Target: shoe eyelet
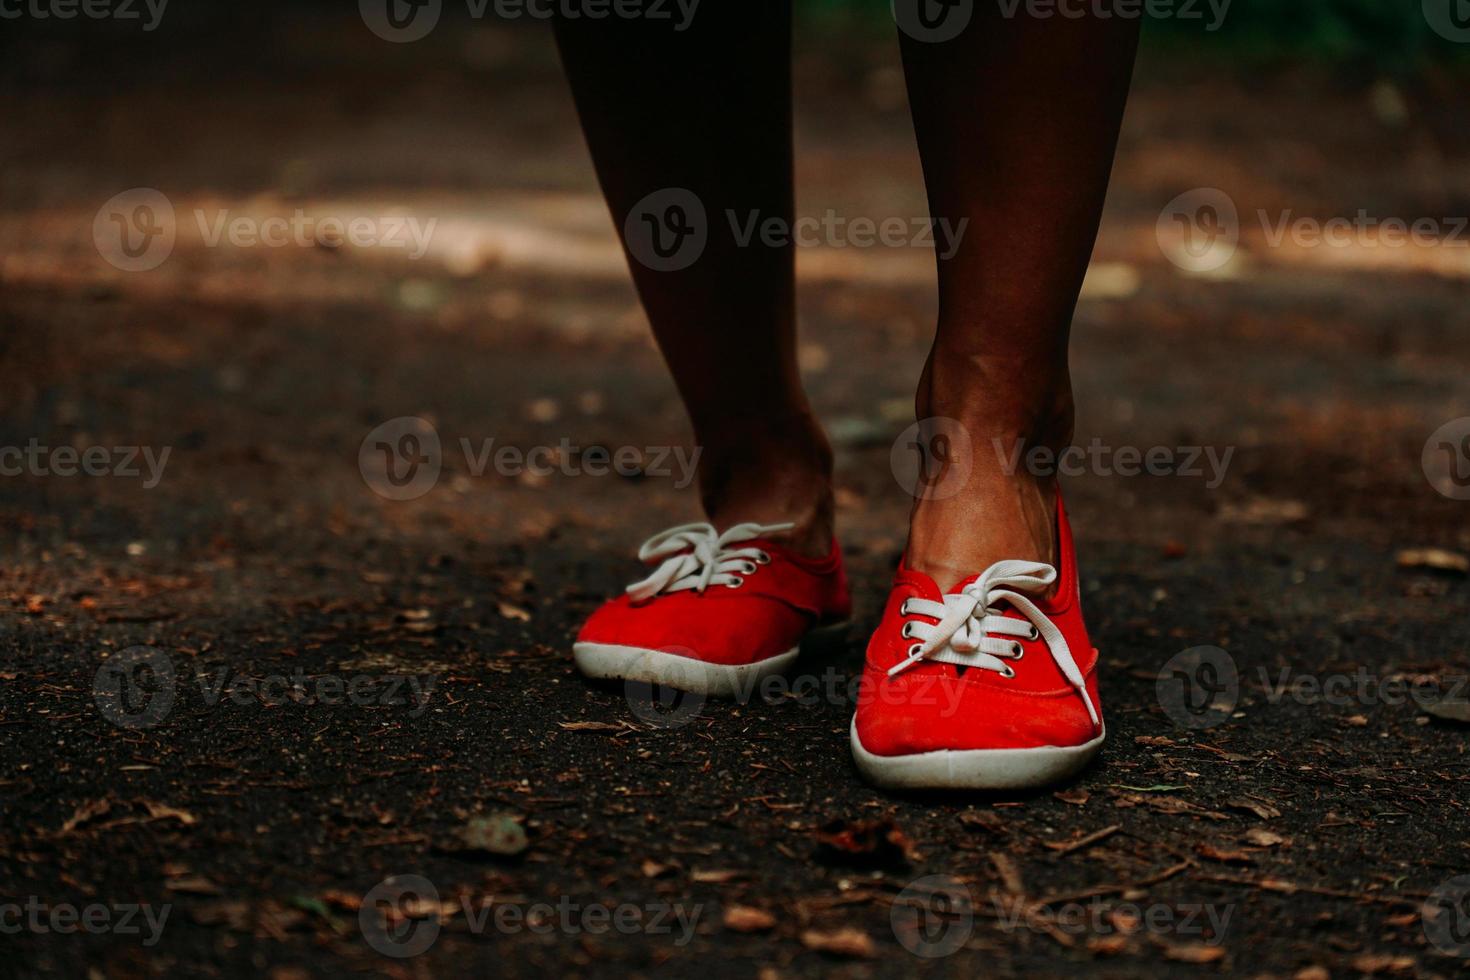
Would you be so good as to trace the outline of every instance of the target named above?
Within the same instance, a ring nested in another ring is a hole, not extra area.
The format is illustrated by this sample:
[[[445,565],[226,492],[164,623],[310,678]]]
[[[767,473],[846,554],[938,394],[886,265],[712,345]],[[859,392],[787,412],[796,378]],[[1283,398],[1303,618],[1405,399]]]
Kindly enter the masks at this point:
[[[899,614],[902,616],[908,616],[908,600],[906,599],[900,604]]]
[[[1040,630],[1033,624],[1031,627],[1031,631],[1027,638],[1032,641],[1034,641],[1040,638]]]
[[[754,559],[759,565],[769,565],[772,560],[771,556],[767,553],[763,551],[759,551]]]
[[[1013,642],[1011,645],[1011,652],[1015,660],[1016,659],[1020,659],[1024,654],[1024,647],[1018,642]]]
[[[1005,669],[1001,674],[1002,677],[1006,679],[1013,679],[1016,675],[1015,670],[1008,665],[1006,665]]]
[[[913,638],[909,630],[911,624],[909,622],[905,622],[902,626],[900,634],[901,638],[905,639],[909,639]]]
[[[744,566],[744,573],[747,575],[752,575],[756,573],[759,567],[753,562],[747,562]]]
[[[915,643],[908,648],[908,657],[914,657],[922,648],[922,643]]]
[[[735,589],[740,587],[744,584],[744,580],[738,577],[734,577],[725,583],[726,588]]]

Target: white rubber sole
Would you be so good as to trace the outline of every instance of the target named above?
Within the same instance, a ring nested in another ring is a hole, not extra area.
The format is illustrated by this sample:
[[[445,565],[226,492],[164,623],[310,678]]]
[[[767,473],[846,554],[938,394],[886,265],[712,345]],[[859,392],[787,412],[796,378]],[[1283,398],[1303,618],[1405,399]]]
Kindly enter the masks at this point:
[[[591,678],[655,683],[683,691],[714,697],[747,698],[753,695],[764,677],[784,672],[796,661],[799,647],[759,662],[745,665],[719,665],[662,651],[634,647],[577,641],[573,648],[574,660],[581,673]]]
[[[1067,779],[1084,769],[1100,749],[1106,737],[1106,730],[1090,741],[1077,746],[1047,746],[1025,749],[947,750],[896,756],[882,756],[868,752],[859,740],[854,719],[850,732],[851,749],[857,768],[867,781],[879,787],[891,789],[946,789],[1011,790],[1039,788]]]

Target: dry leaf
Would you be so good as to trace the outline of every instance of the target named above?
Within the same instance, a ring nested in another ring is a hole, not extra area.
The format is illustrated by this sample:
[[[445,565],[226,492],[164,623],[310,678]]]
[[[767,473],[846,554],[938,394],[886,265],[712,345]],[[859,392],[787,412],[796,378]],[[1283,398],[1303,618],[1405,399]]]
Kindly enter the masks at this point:
[[[910,841],[893,820],[879,820],[849,821],[839,819],[828,822],[816,831],[817,859],[832,863],[865,866],[900,867],[919,857]]]
[[[560,722],[558,726],[567,731],[621,732],[634,727],[627,722],[577,721],[575,722]]]
[[[776,920],[770,913],[755,907],[740,905],[731,905],[724,908],[723,923],[726,928],[739,932],[754,932],[768,930],[775,926]]]
[[[853,928],[845,928],[830,932],[824,932],[816,930],[806,930],[801,933],[800,938],[803,945],[810,949],[835,955],[858,958],[870,958],[875,956],[875,947],[870,937],[861,930]]]
[[[147,809],[150,818],[154,820],[176,819],[186,826],[197,824],[197,818],[192,814],[184,810],[142,799],[141,804]]]
[[[1424,569],[1461,575],[1470,574],[1470,559],[1464,555],[1437,548],[1401,549],[1396,557],[1398,567],[1408,569]]]
[[[1060,791],[1053,793],[1054,797],[1061,802],[1071,805],[1078,806],[1084,806],[1090,798],[1090,793],[1084,789],[1076,789]]]
[[[1259,847],[1271,847],[1280,845],[1286,842],[1286,838],[1272,831],[1262,828],[1252,828],[1244,834],[1244,840]]]
[[[1470,724],[1470,701],[1460,700],[1446,700],[1422,705],[1422,710],[1429,715],[1444,720]]]
[[[70,833],[78,827],[92,820],[109,812],[111,808],[111,802],[104,798],[84,803],[77,807],[70,818],[63,824],[59,831],[59,835],[65,835]]]
[[[1099,936],[1089,939],[1086,944],[1088,950],[1099,956],[1109,956],[1121,954],[1126,951],[1128,944],[1127,936],[1115,934],[1106,936]]]
[[[1165,947],[1164,954],[1167,959],[1194,964],[1205,964],[1217,962],[1225,957],[1225,951],[1222,947],[1199,944],[1189,944],[1185,945],[1172,945]]]
[[[523,622],[528,622],[531,618],[531,613],[525,609],[506,602],[500,602],[498,605],[499,614],[505,619]]]
[[[1258,801],[1243,797],[1229,799],[1223,804],[1228,808],[1246,811],[1254,814],[1261,819],[1273,819],[1281,816],[1281,812],[1273,806]]]
[[[746,873],[737,869],[716,869],[706,870],[696,869],[691,872],[690,877],[693,882],[721,884],[729,882],[745,876]]]
[[[507,813],[499,813],[486,816],[473,817],[462,826],[455,829],[451,840],[439,849],[448,853],[467,854],[490,854],[502,856],[515,856],[525,851],[529,843],[523,827],[515,817]]]
[[[1226,503],[1219,512],[1219,519],[1226,523],[1261,526],[1287,524],[1302,521],[1309,515],[1305,504],[1296,500],[1256,497],[1242,503]]]

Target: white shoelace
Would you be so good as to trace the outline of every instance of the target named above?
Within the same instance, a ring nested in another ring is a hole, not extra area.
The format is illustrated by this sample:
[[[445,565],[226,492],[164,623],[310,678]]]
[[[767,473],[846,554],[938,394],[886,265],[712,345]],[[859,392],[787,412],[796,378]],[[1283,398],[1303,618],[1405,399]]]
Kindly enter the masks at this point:
[[[910,647],[908,657],[887,672],[891,677],[927,659],[999,672],[1009,678],[1015,674],[1008,661],[1019,660],[1025,651],[1019,642],[998,637],[1020,637],[1030,640],[1043,639],[1055,663],[1085,703],[1094,726],[1100,725],[1100,716],[1087,691],[1085,682],[1062,633],[1023,592],[1041,596],[1056,581],[1057,573],[1051,565],[1019,560],[1003,560],[993,565],[959,593],[943,595],[943,603],[919,598],[906,599],[900,611],[903,616],[919,615],[941,620],[936,624],[906,619],[902,636],[922,641]],[[997,606],[1006,601],[1030,622],[999,614]]]
[[[659,594],[694,589],[702,593],[711,585],[737,588],[762,565],[770,562],[770,556],[759,548],[734,546],[793,528],[794,524],[761,525],[754,523],[737,524],[720,534],[711,524],[697,523],[675,527],[655,535],[643,543],[638,552],[639,559],[647,564],[665,559],[648,577],[627,587],[627,594],[639,602]]]

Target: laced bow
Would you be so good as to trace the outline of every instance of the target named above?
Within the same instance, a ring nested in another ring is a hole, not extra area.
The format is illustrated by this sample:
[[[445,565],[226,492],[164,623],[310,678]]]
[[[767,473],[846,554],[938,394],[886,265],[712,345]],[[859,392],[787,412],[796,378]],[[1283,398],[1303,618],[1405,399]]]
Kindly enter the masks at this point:
[[[643,543],[638,552],[639,560],[650,564],[663,560],[655,570],[645,578],[627,587],[627,594],[635,600],[642,601],[659,594],[694,589],[701,593],[712,585],[738,588],[747,576],[755,573],[758,565],[769,563],[770,556],[757,547],[737,547],[743,543],[794,528],[790,523],[768,525],[745,523],[736,525],[721,533],[708,523],[695,523],[675,527],[655,535]]]
[[[1095,727],[1101,718],[1087,691],[1085,681],[1061,632],[1025,593],[1041,597],[1057,579],[1056,569],[1047,564],[1018,560],[998,561],[958,593],[943,595],[943,603],[919,598],[905,600],[902,615],[938,618],[937,625],[908,618],[902,635],[922,641],[910,647],[908,657],[887,671],[892,677],[927,659],[995,671],[1012,677],[1015,672],[1007,661],[1019,660],[1025,651],[1018,639],[1042,639],[1061,672],[1083,700]],[[1026,619],[1022,620],[1000,614],[998,606],[1005,601]]]

